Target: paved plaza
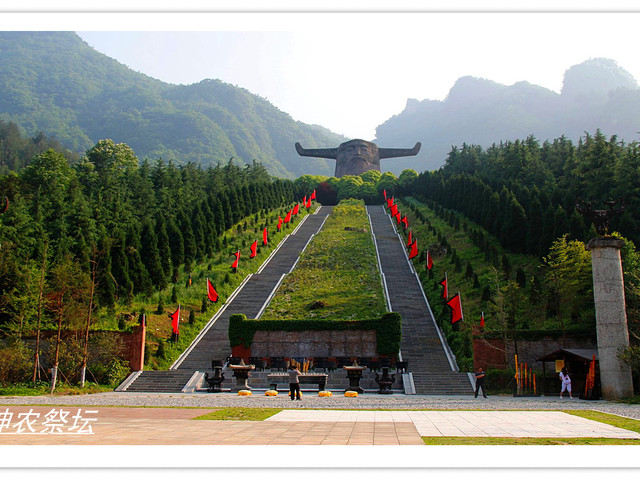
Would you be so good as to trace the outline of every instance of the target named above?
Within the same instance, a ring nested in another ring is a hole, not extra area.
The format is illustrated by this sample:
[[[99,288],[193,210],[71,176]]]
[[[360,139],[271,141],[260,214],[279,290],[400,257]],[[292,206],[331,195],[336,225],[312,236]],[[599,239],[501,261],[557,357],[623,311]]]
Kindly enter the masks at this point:
[[[422,436],[511,437],[536,437],[559,438],[583,437],[640,439],[640,434],[562,412],[561,410],[588,409],[640,419],[640,407],[609,402],[561,401],[556,398],[525,399],[502,396],[479,399],[467,396],[451,397],[362,395],[353,399],[338,396],[323,399],[308,392],[301,402],[291,402],[283,393],[277,397],[265,397],[257,393],[250,397],[239,397],[232,394],[194,394],[188,395],[111,393],[80,396],[0,397],[0,445],[423,445]],[[282,408],[281,412],[261,422],[192,419],[224,407],[263,407]]]

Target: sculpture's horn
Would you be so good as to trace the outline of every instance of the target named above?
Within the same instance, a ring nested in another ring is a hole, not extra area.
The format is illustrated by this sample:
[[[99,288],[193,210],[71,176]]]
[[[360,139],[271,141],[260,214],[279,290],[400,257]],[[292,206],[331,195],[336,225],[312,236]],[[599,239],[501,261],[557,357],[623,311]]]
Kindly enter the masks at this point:
[[[417,155],[421,147],[421,143],[418,141],[412,149],[388,148],[379,148],[379,153],[380,159],[400,157],[411,156]]]
[[[322,158],[333,159],[337,159],[338,148],[316,149],[305,149],[296,141],[295,146],[297,153],[301,156],[313,157]]]
[[[7,198],[5,195],[4,200],[4,204],[1,208],[0,206],[0,213],[4,213],[8,210],[9,204],[8,196]]]

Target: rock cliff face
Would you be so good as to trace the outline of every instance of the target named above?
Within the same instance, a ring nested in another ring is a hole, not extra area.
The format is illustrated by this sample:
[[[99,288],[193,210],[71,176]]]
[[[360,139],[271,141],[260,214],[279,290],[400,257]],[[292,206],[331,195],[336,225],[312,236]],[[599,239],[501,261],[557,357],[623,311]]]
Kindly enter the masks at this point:
[[[562,96],[568,98],[574,98],[585,97],[594,95],[603,97],[607,97],[611,91],[620,89],[633,90],[637,90],[638,86],[637,82],[630,73],[619,67],[615,61],[603,58],[596,58],[584,62],[568,69],[565,73],[562,91]]]
[[[568,69],[565,73],[563,89],[560,94],[550,90],[524,81],[507,86],[489,80],[467,76],[458,79],[444,101],[408,99],[405,110],[378,127],[375,142],[379,145],[401,144],[418,141],[422,142],[422,150],[417,157],[395,160],[383,166],[383,170],[391,170],[397,174],[407,167],[420,171],[437,169],[443,164],[452,145],[477,144],[486,147],[501,141],[523,139],[531,135],[541,141],[564,136],[576,141],[586,132],[593,133],[599,128],[606,136],[615,135],[627,141],[636,140],[640,117],[640,88],[631,74],[617,65],[614,60],[598,58],[589,60]]]

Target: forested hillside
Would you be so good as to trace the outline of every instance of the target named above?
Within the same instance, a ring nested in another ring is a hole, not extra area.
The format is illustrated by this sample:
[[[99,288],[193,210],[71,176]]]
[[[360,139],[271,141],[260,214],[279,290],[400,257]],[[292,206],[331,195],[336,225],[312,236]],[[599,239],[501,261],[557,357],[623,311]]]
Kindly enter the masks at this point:
[[[147,312],[147,365],[165,368],[186,345],[166,344],[171,332],[164,305],[188,308],[189,323],[182,328],[184,342],[189,342],[208,319],[203,279],[210,278],[224,300],[248,273],[256,269],[287,232],[290,223],[277,230],[278,216],[285,216],[284,208],[311,191],[300,192],[291,180],[273,178],[259,162],[242,167],[231,162],[206,169],[191,163],[179,166],[172,163],[140,161],[129,146],[102,139],[74,163],[51,147],[38,154],[45,146],[56,145],[42,135],[28,140],[17,136],[13,125],[0,124],[0,140],[3,156],[22,168],[0,174],[0,197],[9,199],[9,207],[0,216],[0,385],[15,379],[26,380],[34,366],[33,354],[21,338],[34,336],[35,332],[60,329],[76,333],[60,343],[60,360],[67,378],[76,380],[83,347],[77,333],[86,329],[124,330],[131,327],[131,315]],[[128,370],[117,357],[122,347],[107,344],[98,347],[111,355],[93,358],[92,375],[102,383],[119,382]],[[237,276],[229,269],[234,252],[245,249],[258,237],[262,239],[266,228],[270,245],[257,248],[255,260],[243,260]],[[43,351],[49,358],[41,367],[44,373],[52,364],[53,351]],[[200,286],[191,289],[192,281]]]
[[[635,79],[612,60],[599,58],[586,61],[567,69],[560,94],[548,89],[522,81],[509,86],[486,79],[467,77],[458,79],[444,100],[408,100],[405,110],[377,127],[376,142],[380,145],[411,145],[417,141],[423,142],[419,156],[386,161],[382,166],[397,174],[408,168],[419,171],[434,170],[442,166],[452,145],[473,144],[487,148],[495,143],[519,140],[532,136],[543,141],[564,137],[576,143],[585,132],[594,132],[599,128],[606,136],[617,135],[618,139],[630,142],[637,140],[640,123],[640,90]]]
[[[263,163],[271,174],[286,178],[294,178],[306,173],[331,174],[334,168],[333,163],[323,159],[300,159],[293,146],[296,140],[311,148],[338,144],[346,139],[324,128],[297,122],[264,99],[245,90],[214,79],[205,80],[195,85],[171,85],[136,72],[91,48],[72,32],[0,32],[0,119],[12,121],[21,127],[27,136],[33,136],[40,131],[54,138],[71,151],[81,154],[105,137],[129,145],[140,159],[172,161],[178,166],[193,162],[205,166],[225,163],[232,157],[241,164]]]
[[[183,166],[158,161],[154,164],[144,161],[139,165],[135,153],[126,145],[103,140],[90,149],[80,161],[72,166],[63,155],[51,149],[34,157],[27,167],[0,177],[0,192],[10,198],[10,208],[0,219],[1,268],[0,279],[0,325],[4,325],[20,316],[31,315],[38,298],[16,296],[16,292],[33,292],[35,278],[44,265],[45,273],[51,274],[57,265],[73,265],[86,281],[93,264],[99,262],[96,296],[98,306],[111,307],[118,301],[127,303],[137,293],[152,294],[176,279],[178,268],[187,270],[225,247],[227,240],[220,235],[241,219],[293,202],[294,188],[292,181],[271,178],[260,163],[242,168],[231,163],[206,169],[190,164]]]
[[[411,217],[422,223],[413,230],[437,254],[443,246],[446,254],[436,261],[436,277],[423,278],[426,289],[435,299],[441,290],[439,280],[447,270],[466,302],[471,325],[478,325],[481,311],[493,318],[486,329],[513,341],[530,336],[527,331],[554,329],[563,332],[595,332],[590,254],[584,244],[597,235],[590,221],[576,210],[577,199],[593,202],[593,208],[607,208],[605,202],[612,199],[624,204],[624,213],[611,219],[610,232],[627,240],[622,252],[629,333],[633,345],[640,344],[640,257],[635,249],[640,238],[638,177],[640,165],[639,146],[636,142],[627,144],[597,131],[592,135],[587,134],[576,144],[563,137],[542,143],[533,138],[500,143],[487,148],[465,144],[451,150],[444,166],[436,172],[423,172],[410,184],[406,184],[403,192],[410,195]],[[640,372],[640,347],[629,349],[628,356]],[[456,343],[465,357],[469,352],[461,346],[469,340],[462,331]],[[435,311],[444,311],[436,300]]]
[[[626,144],[615,137],[607,138],[597,130],[593,135],[587,134],[576,144],[563,137],[541,143],[534,138],[496,144],[486,149],[479,146],[464,144],[451,150],[444,166],[438,171],[420,173],[413,187],[413,193],[422,198],[435,201],[444,207],[457,210],[481,225],[498,238],[505,247],[515,252],[528,253],[539,257],[545,254],[554,240],[564,234],[568,234],[574,239],[585,241],[596,236],[593,228],[575,208],[578,199],[594,202],[594,208],[605,208],[607,199],[624,203],[625,213],[611,220],[611,228],[638,243],[640,239],[640,192],[637,180],[640,169],[640,150],[637,143]]]

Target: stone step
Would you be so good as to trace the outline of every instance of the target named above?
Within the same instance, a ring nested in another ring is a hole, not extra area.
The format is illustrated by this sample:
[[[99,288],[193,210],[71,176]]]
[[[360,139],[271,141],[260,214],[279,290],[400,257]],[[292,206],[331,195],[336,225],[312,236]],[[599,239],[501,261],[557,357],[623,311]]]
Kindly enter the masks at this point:
[[[187,383],[193,374],[193,372],[183,371],[143,371],[133,383],[126,390],[126,392],[180,392]]]
[[[412,271],[406,255],[404,242],[400,241],[388,216],[382,206],[371,206],[366,208],[370,216],[379,252],[381,267],[384,273],[392,309],[402,316],[402,331],[401,349],[403,360],[409,361],[409,368],[412,373],[417,394],[447,394],[470,393],[472,389],[467,375],[453,371],[430,310],[425,300],[420,283]]]

